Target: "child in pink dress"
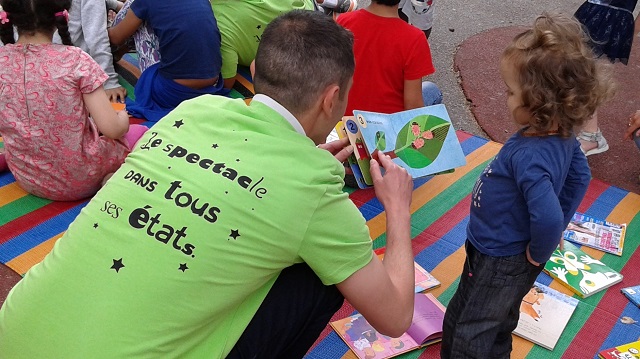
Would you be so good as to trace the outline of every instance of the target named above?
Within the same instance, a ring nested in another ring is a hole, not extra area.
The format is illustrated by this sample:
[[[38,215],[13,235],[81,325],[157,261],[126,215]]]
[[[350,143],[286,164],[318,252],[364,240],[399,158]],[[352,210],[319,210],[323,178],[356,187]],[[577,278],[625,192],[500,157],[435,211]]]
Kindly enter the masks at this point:
[[[111,107],[103,86],[108,76],[91,57],[78,48],[72,46],[68,29],[68,11],[71,0],[0,0],[0,38],[6,46],[0,48],[0,132],[4,141],[4,159],[19,185],[31,194],[54,200],[76,200],[90,197],[100,188],[105,176],[116,171],[146,128],[142,126],[129,127],[128,114],[123,111],[117,112]],[[51,44],[52,36],[57,28],[65,45]],[[18,41],[14,39],[13,26],[18,29]]]

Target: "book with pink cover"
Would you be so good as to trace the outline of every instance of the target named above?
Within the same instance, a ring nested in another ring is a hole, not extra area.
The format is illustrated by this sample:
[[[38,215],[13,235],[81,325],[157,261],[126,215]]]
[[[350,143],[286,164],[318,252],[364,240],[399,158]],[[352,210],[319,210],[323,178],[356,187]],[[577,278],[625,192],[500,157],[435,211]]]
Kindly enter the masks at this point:
[[[415,298],[414,311],[412,323],[407,332],[397,338],[391,338],[377,332],[366,320],[361,314],[355,314],[341,320],[329,323],[337,333],[360,359],[376,358],[381,359],[388,358],[441,341],[444,315],[446,309],[431,293],[416,293]]]

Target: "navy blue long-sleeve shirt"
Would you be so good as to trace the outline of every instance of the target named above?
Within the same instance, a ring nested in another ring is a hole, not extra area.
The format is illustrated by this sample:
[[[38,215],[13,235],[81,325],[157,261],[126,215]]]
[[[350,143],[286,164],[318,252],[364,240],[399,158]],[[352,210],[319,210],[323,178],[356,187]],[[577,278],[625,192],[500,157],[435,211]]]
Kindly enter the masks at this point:
[[[529,244],[531,259],[541,263],[547,261],[558,244],[562,234],[585,194],[591,177],[587,161],[575,137],[563,138],[557,135],[535,136],[523,136],[520,132],[513,135],[505,144],[493,161],[489,163],[478,179],[473,190],[469,224],[467,230],[468,239],[482,253],[493,256],[507,256],[523,253]]]

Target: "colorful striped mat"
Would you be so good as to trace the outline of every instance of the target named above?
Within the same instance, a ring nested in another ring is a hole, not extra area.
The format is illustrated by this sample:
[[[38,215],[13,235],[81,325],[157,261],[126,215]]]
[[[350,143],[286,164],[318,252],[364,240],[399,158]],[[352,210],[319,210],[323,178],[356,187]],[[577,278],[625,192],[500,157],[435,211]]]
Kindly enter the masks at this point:
[[[584,251],[625,275],[621,283],[581,301],[553,352],[516,337],[512,358],[593,358],[599,350],[637,340],[640,335],[640,325],[619,323],[622,316],[628,316],[640,321],[640,309],[631,305],[619,291],[621,287],[640,284],[640,249],[640,196],[606,184],[594,179],[578,211],[614,222],[629,224],[623,256],[618,257],[583,247]],[[413,246],[416,261],[438,278],[443,285],[431,292],[447,305],[456,288],[464,257],[462,246],[465,239],[465,230],[468,219],[471,188],[487,162],[500,150],[500,144],[458,131],[458,136],[467,159],[467,165],[450,174],[436,176],[415,181],[412,208],[412,224]],[[10,172],[0,173],[0,261],[21,275],[44,257],[87,201],[67,202],[54,202],[27,194],[18,186]],[[376,249],[385,246],[385,215],[372,189],[351,191],[350,196],[367,220]],[[327,327],[306,357],[310,359],[356,358],[332,330]],[[236,89],[231,96],[238,98],[250,97],[254,90],[246,70],[240,70]],[[439,343],[425,349],[404,354],[398,358],[439,358]],[[565,293],[569,292],[545,274],[541,274],[539,281]],[[347,302],[333,318],[344,318],[354,310]],[[132,95],[130,84],[123,80],[127,85]],[[137,124],[146,122],[134,120]]]
[[[619,323],[622,316],[628,316],[640,321],[640,309],[632,305],[620,292],[621,287],[640,284],[640,196],[606,184],[594,179],[578,211],[614,222],[629,224],[623,256],[619,257],[583,247],[584,251],[624,274],[624,281],[606,290],[581,301],[553,352],[514,336],[512,358],[542,359],[547,358],[595,358],[597,351],[636,340],[640,337],[640,327],[637,323],[631,325]],[[464,258],[465,231],[468,219],[471,191],[475,181],[487,163],[497,152],[502,145],[461,132],[457,132],[467,159],[467,165],[453,173],[416,181],[412,205],[412,224],[413,248],[416,261],[443,283],[432,292],[446,306],[457,287]],[[385,245],[385,215],[372,190],[358,190],[349,195],[358,206],[368,222],[375,249]],[[307,355],[306,359],[357,358],[328,326]],[[423,349],[403,354],[397,358],[439,358],[440,343]],[[540,282],[569,295],[573,294],[543,273],[539,278]],[[354,309],[346,302],[332,320],[341,319],[352,313]]]

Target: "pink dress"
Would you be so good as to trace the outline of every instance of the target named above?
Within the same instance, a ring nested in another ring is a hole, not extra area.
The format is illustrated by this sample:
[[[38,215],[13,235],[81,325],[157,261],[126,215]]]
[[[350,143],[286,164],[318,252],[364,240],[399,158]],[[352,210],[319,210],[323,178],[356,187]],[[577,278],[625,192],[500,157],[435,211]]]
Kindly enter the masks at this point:
[[[0,133],[4,139],[7,163],[18,184],[28,192],[38,196],[54,200],[75,200],[90,197],[98,190],[105,175],[118,169],[129,151],[128,146],[121,140],[113,140],[100,135],[84,104],[82,94],[92,92],[103,84],[107,76],[97,63],[79,48],[52,44],[10,44],[0,48]]]

